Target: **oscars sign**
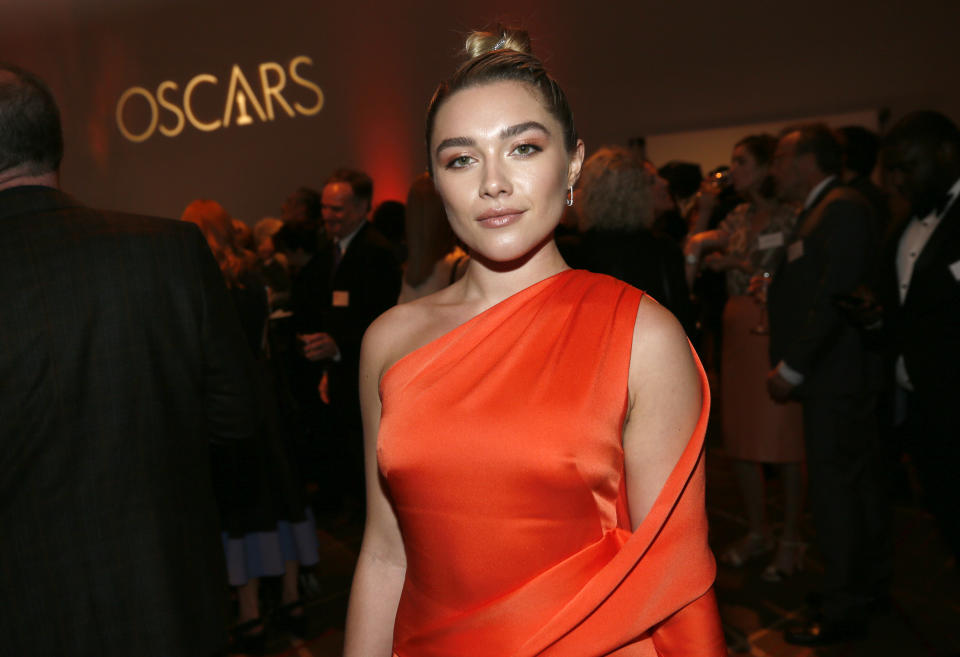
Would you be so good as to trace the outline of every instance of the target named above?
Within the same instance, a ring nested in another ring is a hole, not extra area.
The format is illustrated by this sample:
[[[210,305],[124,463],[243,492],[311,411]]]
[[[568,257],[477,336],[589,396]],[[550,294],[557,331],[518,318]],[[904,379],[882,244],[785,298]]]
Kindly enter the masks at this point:
[[[262,122],[273,121],[280,110],[290,117],[316,115],[323,108],[324,96],[320,87],[302,75],[300,67],[314,65],[308,56],[299,56],[292,59],[286,68],[275,62],[262,62],[258,68],[258,86],[255,90],[238,64],[233,66],[222,105],[222,113],[199,116],[195,110],[194,94],[201,85],[217,88],[220,82],[216,76],[205,73],[196,75],[185,85],[181,94],[178,83],[168,80],[161,82],[154,93],[141,85],[128,88],[119,98],[116,109],[116,121],[121,134],[131,142],[144,142],[157,132],[167,137],[174,137],[182,133],[188,123],[197,130],[209,132],[230,127],[232,123],[238,126],[250,125],[256,122],[251,112]],[[128,109],[128,104],[139,102],[141,113],[145,101],[147,121],[144,128],[143,121],[134,121],[134,130],[129,127],[130,114],[137,110]],[[305,104],[284,96],[291,89],[309,103]]]

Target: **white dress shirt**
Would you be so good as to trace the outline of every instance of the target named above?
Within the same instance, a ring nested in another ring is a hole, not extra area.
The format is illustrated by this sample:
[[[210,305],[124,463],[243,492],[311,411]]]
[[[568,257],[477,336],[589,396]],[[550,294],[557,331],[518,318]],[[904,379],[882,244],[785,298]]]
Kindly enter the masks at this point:
[[[366,224],[366,219],[363,222],[359,223],[355,229],[348,235],[338,240],[335,240],[334,246],[339,249],[341,257],[344,255],[351,242],[358,233]]]
[[[913,217],[901,237],[898,247],[896,258],[896,264],[898,279],[898,289],[901,306],[905,301],[916,261],[939,224],[942,218],[951,208],[960,193],[960,178],[952,186],[948,192],[949,199],[940,213],[935,209],[923,218]],[[902,355],[896,361],[896,378],[899,385],[908,390],[913,390]]]

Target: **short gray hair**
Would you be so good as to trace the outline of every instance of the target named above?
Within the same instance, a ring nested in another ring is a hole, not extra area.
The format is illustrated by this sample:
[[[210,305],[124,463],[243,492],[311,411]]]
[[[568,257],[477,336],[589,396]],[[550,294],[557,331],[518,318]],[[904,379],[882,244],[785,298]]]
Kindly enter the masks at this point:
[[[643,229],[651,227],[654,218],[650,175],[644,167],[644,161],[633,152],[621,146],[603,146],[584,162],[580,183],[580,229],[585,231],[591,228],[610,229]]]

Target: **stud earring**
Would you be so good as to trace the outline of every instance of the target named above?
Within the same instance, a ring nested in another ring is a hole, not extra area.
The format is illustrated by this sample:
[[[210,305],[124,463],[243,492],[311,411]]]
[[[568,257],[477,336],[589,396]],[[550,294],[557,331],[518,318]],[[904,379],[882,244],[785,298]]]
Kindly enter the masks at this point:
[[[573,191],[573,187],[569,185],[568,190],[568,194],[566,200],[566,204],[569,208],[569,206],[573,206],[574,202]]]

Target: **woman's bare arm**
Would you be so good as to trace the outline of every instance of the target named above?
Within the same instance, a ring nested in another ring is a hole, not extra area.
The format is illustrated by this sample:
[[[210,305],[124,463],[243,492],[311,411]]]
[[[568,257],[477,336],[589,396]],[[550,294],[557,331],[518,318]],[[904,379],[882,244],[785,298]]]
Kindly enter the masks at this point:
[[[672,314],[648,297],[644,297],[639,306],[635,328],[629,374],[629,390],[630,406],[623,438],[627,492],[632,524],[634,531],[646,517],[692,435],[700,415],[702,400],[699,375],[684,331]]]
[[[376,447],[381,411],[379,383],[393,333],[387,320],[389,313],[372,324],[363,339],[360,364],[360,396],[363,419],[367,505],[367,516],[359,558],[353,579],[347,616],[344,657],[390,657],[393,653],[393,629],[406,569],[404,548],[397,518],[384,490],[377,463]]]

